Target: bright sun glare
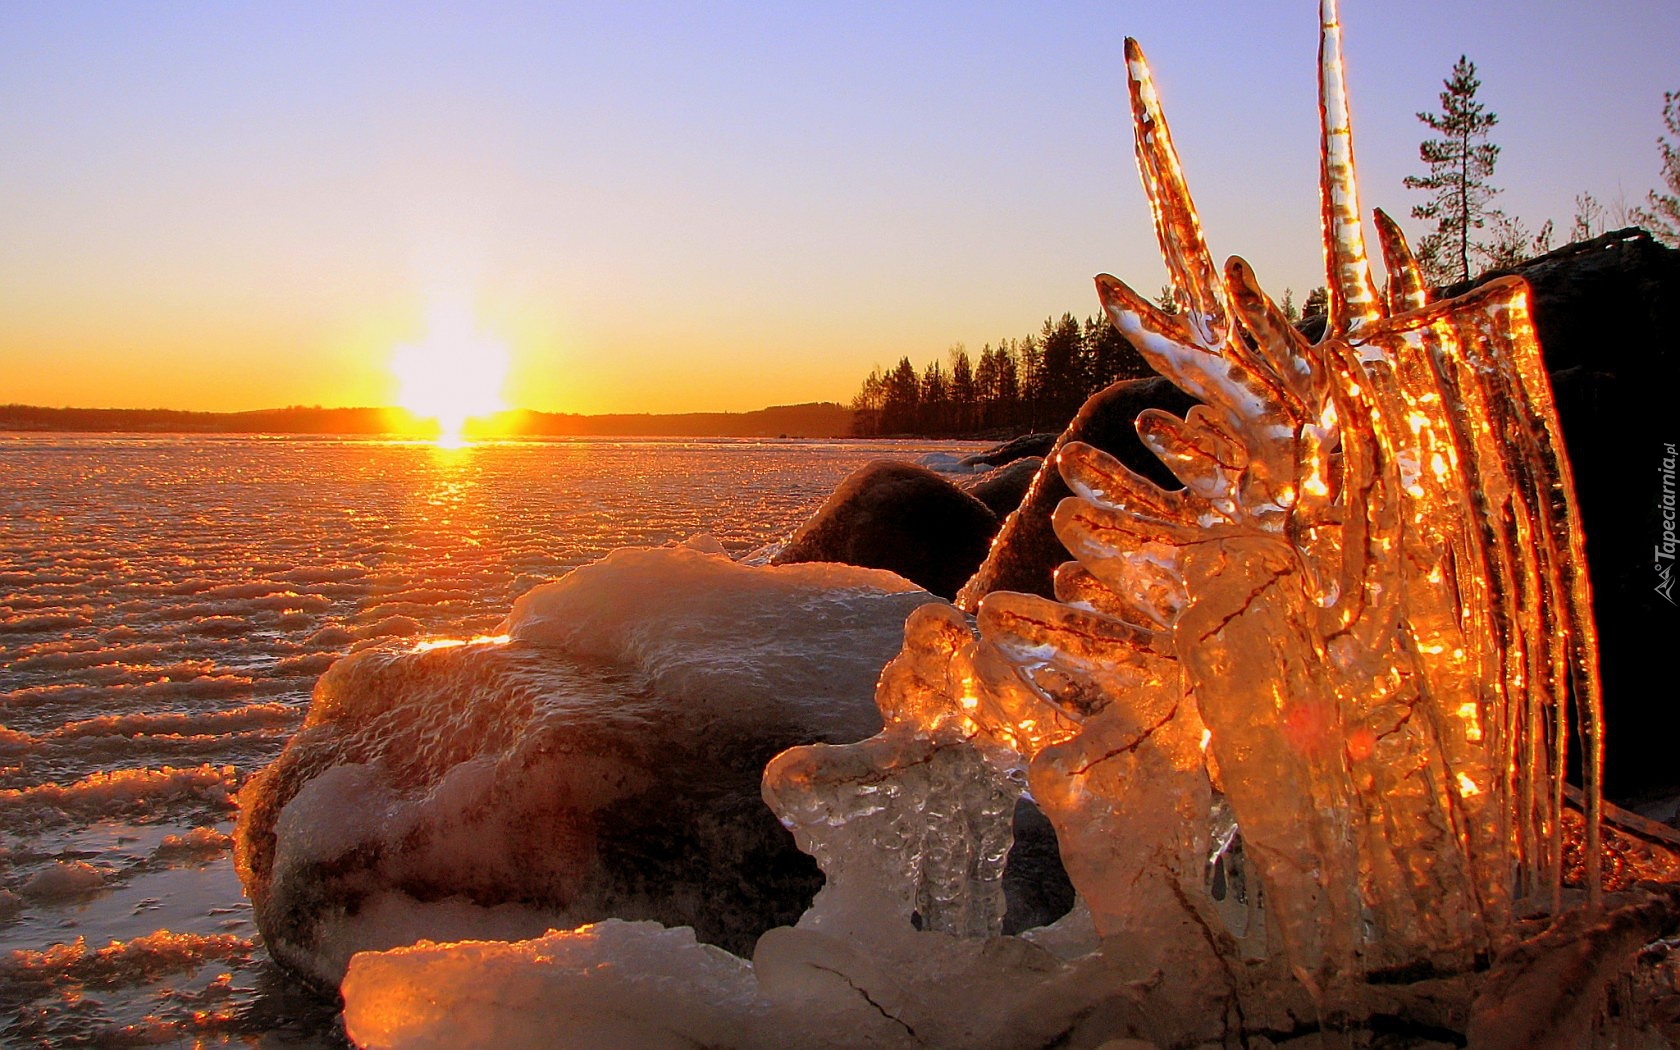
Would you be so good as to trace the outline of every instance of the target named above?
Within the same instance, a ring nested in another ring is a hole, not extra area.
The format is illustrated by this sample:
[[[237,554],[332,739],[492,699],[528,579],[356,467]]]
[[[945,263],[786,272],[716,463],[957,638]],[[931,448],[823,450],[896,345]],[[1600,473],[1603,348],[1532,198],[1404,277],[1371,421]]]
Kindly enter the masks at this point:
[[[508,346],[478,327],[472,309],[462,304],[438,304],[428,309],[426,335],[421,342],[396,346],[389,366],[398,383],[397,403],[420,418],[437,420],[440,430],[438,444],[461,444],[463,427],[468,419],[491,415],[509,407],[503,393],[510,365]]]

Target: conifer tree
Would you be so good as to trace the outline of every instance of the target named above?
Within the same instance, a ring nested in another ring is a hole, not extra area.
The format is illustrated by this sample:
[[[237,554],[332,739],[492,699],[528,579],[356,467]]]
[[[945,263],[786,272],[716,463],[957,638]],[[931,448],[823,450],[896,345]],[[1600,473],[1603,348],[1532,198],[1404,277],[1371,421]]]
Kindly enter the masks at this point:
[[[1499,120],[1474,97],[1481,85],[1474,64],[1462,55],[1443,84],[1440,113],[1418,112],[1417,118],[1442,137],[1424,140],[1419,147],[1420,158],[1429,168],[1429,175],[1405,177],[1406,188],[1426,190],[1433,196],[1427,203],[1411,208],[1414,217],[1436,221],[1436,230],[1419,242],[1417,255],[1427,278],[1437,283],[1469,279],[1473,230],[1480,229],[1500,213],[1488,205],[1498,191],[1489,181],[1501,148],[1486,139]]]
[[[1570,235],[1571,241],[1580,241],[1594,238],[1607,231],[1604,206],[1588,191],[1576,195],[1575,200],[1576,209],[1573,217]]]
[[[1324,316],[1328,308],[1328,294],[1326,286],[1319,286],[1309,291],[1301,309],[1302,318]]]
[[[952,426],[959,431],[967,431],[977,425],[976,413],[977,389],[971,362],[964,345],[958,342],[950,350],[950,386],[953,409]]]
[[[857,395],[853,399],[851,405],[853,412],[853,433],[862,436],[872,436],[880,432],[880,415],[886,398],[887,380],[882,374],[880,367],[876,366],[865,379]]]
[[[886,376],[880,419],[880,433],[910,433],[917,427],[921,396],[921,382],[907,356],[902,358],[896,367]]]
[[[1012,342],[1008,345],[1000,341],[997,353],[997,370],[994,390],[999,404],[1003,422],[1014,422],[1021,396],[1019,363]]]
[[[1084,379],[1081,357],[1083,342],[1080,324],[1068,313],[1064,313],[1059,320],[1047,318],[1042,327],[1038,344],[1040,354],[1037,387],[1046,414],[1045,421],[1053,426],[1071,419],[1083,397]]]
[[[938,361],[932,361],[924,369],[920,383],[920,400],[917,433],[930,434],[942,433],[949,429],[950,401],[950,385]]]

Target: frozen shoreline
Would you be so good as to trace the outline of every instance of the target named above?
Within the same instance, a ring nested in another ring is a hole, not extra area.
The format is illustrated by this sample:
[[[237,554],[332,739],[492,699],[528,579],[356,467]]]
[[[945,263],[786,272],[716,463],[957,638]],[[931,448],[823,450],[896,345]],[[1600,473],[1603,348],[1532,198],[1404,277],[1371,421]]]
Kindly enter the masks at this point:
[[[316,677],[344,651],[491,633],[519,594],[619,546],[673,541],[711,530],[732,550],[747,551],[792,530],[852,468],[888,452],[914,459],[929,446],[870,442],[546,442],[446,451],[412,443],[10,435],[0,442],[0,483],[16,504],[0,535],[0,726],[0,892],[0,970],[0,1040],[110,1038],[123,1031],[237,1044],[266,1034],[286,1045],[332,1045],[333,1008],[301,993],[260,947],[223,838],[232,831],[231,796],[247,776],[270,763],[302,720]],[[141,947],[105,957],[95,983],[51,954],[82,936],[89,959],[118,939]],[[234,936],[252,946],[198,952],[144,941],[159,931],[199,937]],[[190,845],[157,853],[168,835]]]

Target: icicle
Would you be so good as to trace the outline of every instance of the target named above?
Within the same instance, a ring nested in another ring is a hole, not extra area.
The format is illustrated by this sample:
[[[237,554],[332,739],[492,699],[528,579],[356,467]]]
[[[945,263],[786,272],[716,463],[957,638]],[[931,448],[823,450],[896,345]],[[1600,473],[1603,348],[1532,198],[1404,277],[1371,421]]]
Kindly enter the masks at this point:
[[[1424,284],[1420,270],[1401,230],[1392,218],[1379,208],[1374,211],[1388,279],[1385,298],[1389,315],[1395,316],[1410,310],[1421,308],[1428,304],[1428,291]]]
[[[1198,345],[1206,349],[1222,348],[1230,336],[1224,289],[1206,246],[1198,216],[1188,190],[1144,55],[1136,40],[1127,37],[1125,48],[1139,170],[1152,205],[1157,235],[1175,290],[1184,297],[1186,319]]]
[[[1321,204],[1328,296],[1326,338],[1347,336],[1381,317],[1381,312],[1365,251],[1355,173],[1349,108],[1341,52],[1341,31],[1336,0],[1321,0],[1321,38],[1319,60],[1320,124],[1321,128]]]

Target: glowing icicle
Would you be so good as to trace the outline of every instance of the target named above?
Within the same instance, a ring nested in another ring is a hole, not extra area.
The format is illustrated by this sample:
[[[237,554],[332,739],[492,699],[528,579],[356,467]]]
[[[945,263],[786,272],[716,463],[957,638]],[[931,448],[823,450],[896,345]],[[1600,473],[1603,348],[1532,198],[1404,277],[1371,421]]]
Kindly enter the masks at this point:
[[[1424,307],[1429,303],[1428,290],[1423,281],[1420,269],[1398,224],[1379,207],[1374,213],[1388,278],[1385,299],[1388,312],[1392,316]]]
[[[1321,37],[1319,61],[1320,122],[1321,128],[1321,203],[1327,276],[1328,304],[1326,338],[1347,336],[1381,317],[1381,311],[1365,250],[1355,173],[1349,108],[1341,51],[1341,31],[1336,0],[1321,0]]]
[[[907,625],[905,651],[883,675],[876,699],[890,727],[863,747],[919,800],[922,756],[956,736],[1026,783],[1057,829],[1064,861],[1117,973],[1162,983],[1149,993],[1172,1017],[1240,1019],[1304,990],[1327,1022],[1371,1010],[1370,978],[1419,971],[1475,977],[1480,962],[1511,943],[1518,913],[1560,905],[1564,778],[1573,730],[1583,739],[1589,896],[1597,899],[1602,738],[1590,597],[1570,473],[1522,281],[1501,280],[1433,306],[1399,227],[1376,213],[1389,287],[1378,297],[1363,246],[1335,0],[1321,5],[1322,226],[1332,313],[1325,339],[1309,345],[1238,258],[1215,272],[1142,51],[1128,39],[1126,55],[1140,172],[1183,314],[1169,315],[1115,277],[1099,275],[1096,291],[1111,322],[1155,368],[1203,403],[1182,417],[1147,410],[1135,421],[1140,436],[1184,485],[1168,491],[1078,441],[1063,446],[1056,464],[1074,494],[1054,511],[1053,528],[1075,560],[1057,571],[1054,600],[994,591],[980,604],[975,637],[953,611],[919,611]],[[1260,888],[1244,908],[1211,897],[1213,870]],[[1189,1019],[1157,1041],[1190,1045],[1208,1036]],[[965,792],[989,792],[976,764]]]
[[[1222,286],[1205,242],[1198,216],[1187,187],[1143,52],[1135,39],[1126,38],[1125,49],[1139,169],[1154,210],[1156,232],[1175,290],[1184,298],[1185,318],[1198,346],[1206,349],[1221,349],[1231,336]]]

